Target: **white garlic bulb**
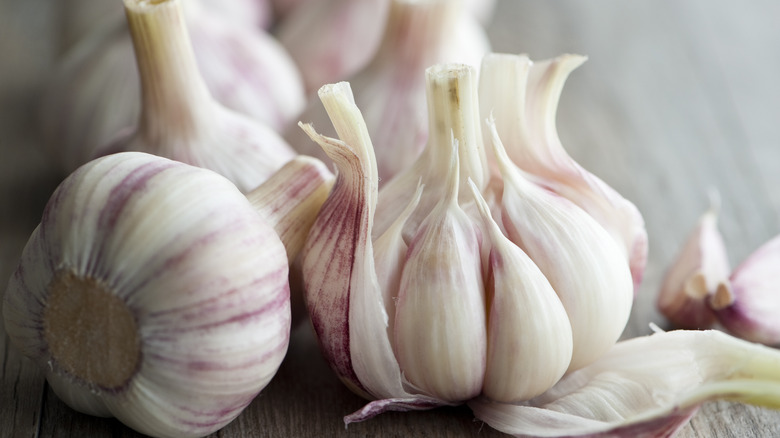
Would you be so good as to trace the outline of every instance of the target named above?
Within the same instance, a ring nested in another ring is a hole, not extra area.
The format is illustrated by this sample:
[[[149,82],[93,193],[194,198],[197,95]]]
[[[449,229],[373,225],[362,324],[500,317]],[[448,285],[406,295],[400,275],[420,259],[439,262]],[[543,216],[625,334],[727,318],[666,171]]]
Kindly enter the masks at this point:
[[[391,0],[385,31],[378,50],[367,66],[348,79],[369,130],[377,159],[380,186],[414,162],[424,147],[428,134],[425,89],[425,69],[431,65],[448,62],[463,63],[478,67],[483,56],[489,51],[490,45],[485,32],[464,9],[460,1],[442,0],[425,0],[421,1]],[[326,113],[318,99],[311,99],[300,119],[315,126],[322,135],[335,136]],[[285,134],[285,138],[297,152],[314,156],[328,163],[327,155],[294,125]]]
[[[367,409],[373,413],[392,407],[463,403],[484,393],[497,400],[515,403],[539,395],[554,385],[565,372],[591,363],[615,344],[629,317],[633,295],[630,271],[623,252],[604,229],[579,207],[526,181],[504,154],[500,162],[505,183],[503,197],[490,196],[501,204],[491,207],[483,197],[489,176],[479,123],[476,70],[470,66],[446,64],[432,67],[426,71],[431,132],[425,152],[415,164],[378,192],[377,167],[369,135],[347,83],[323,87],[319,93],[342,141],[316,134],[310,126],[304,127],[334,161],[339,171],[336,183],[310,233],[302,254],[308,309],[326,356],[342,380],[368,398],[380,400]],[[511,376],[523,376],[513,385],[504,383]],[[493,221],[492,210],[499,210],[502,219]]]
[[[111,155],[89,162],[64,180],[49,200],[40,223],[29,240],[5,293],[3,314],[6,330],[13,345],[44,369],[54,392],[73,409],[93,415],[113,416],[139,432],[156,437],[198,437],[214,432],[235,418],[273,377],[287,350],[290,326],[288,258],[295,258],[296,244],[285,246],[275,230],[288,230],[281,238],[301,242],[309,229],[296,215],[315,216],[321,202],[320,187],[329,183],[323,164],[305,159],[290,163],[255,197],[269,201],[266,205],[253,204],[226,179],[214,172],[144,153],[132,152]],[[275,205],[288,205],[288,211],[279,212]]]
[[[140,79],[126,20],[114,23],[108,23],[75,46],[62,60],[43,92],[41,123],[44,145],[65,172],[69,172],[93,157],[95,148],[111,140],[122,130],[135,126],[141,106]],[[247,115],[277,131],[292,121],[304,107],[305,99],[300,74],[287,53],[274,38],[260,30],[232,24],[212,14],[198,3],[187,3],[185,10],[187,27],[200,71],[213,97],[227,107]],[[145,6],[150,9],[167,7],[167,1],[161,4],[149,3]],[[160,33],[179,26],[171,25],[161,28]],[[147,3],[139,1],[127,1],[128,5]],[[189,47],[181,46],[178,50],[189,51]],[[170,0],[178,5],[181,0]]]
[[[337,182],[315,221],[302,252],[308,311],[325,357],[340,379],[354,392],[372,401],[359,411],[345,417],[345,422],[363,421],[388,410],[412,410],[467,403],[478,417],[502,432],[524,436],[666,436],[688,420],[702,402],[720,397],[773,407],[780,406],[780,353],[715,332],[672,332],[616,343],[629,314],[635,291],[625,247],[583,209],[566,198],[535,183],[536,178],[512,164],[493,121],[488,122],[493,161],[500,171],[469,160],[486,160],[478,123],[472,119],[476,109],[475,72],[465,66],[443,65],[427,70],[431,117],[437,124],[419,161],[392,183],[378,191],[377,167],[367,128],[346,82],[322,87],[319,93],[340,138],[318,135],[310,124],[301,126],[330,156],[338,168]],[[388,225],[378,232],[379,212],[383,210]],[[382,207],[389,198],[394,208]]]
[[[123,9],[120,1],[90,0],[64,0],[57,3],[63,28],[62,37],[63,48],[66,50],[72,47],[104,23],[108,21],[121,21],[123,17]],[[273,13],[269,0],[232,0],[228,1],[208,0],[193,0],[207,8],[210,13],[238,24],[262,28],[268,28],[273,23]]]
[[[128,21],[140,74],[142,107],[137,128],[96,150],[98,154],[126,151],[140,151],[162,156],[213,170],[227,177],[245,193],[255,188],[295,155],[283,139],[270,128],[244,115],[227,109],[215,101],[198,71],[194,54],[188,43],[188,34],[181,17],[180,3],[175,1],[163,2],[150,6],[130,0],[126,4]]]
[[[288,51],[300,70],[307,92],[316,91],[321,85],[338,81],[350,76],[367,64],[378,47],[391,0],[317,0],[304,2],[289,13],[274,31],[279,41]]]

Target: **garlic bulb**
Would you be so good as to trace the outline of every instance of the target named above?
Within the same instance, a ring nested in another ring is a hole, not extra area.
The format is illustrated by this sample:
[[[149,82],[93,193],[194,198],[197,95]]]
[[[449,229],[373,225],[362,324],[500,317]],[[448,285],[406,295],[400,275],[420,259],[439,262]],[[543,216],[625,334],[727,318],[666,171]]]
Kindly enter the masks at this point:
[[[279,199],[267,205],[296,205],[285,213],[253,204],[226,179],[213,172],[144,153],[130,152],[111,155],[87,163],[63,181],[47,204],[42,219],[27,244],[5,294],[3,312],[6,330],[13,345],[45,370],[47,379],[56,394],[72,408],[91,415],[113,416],[139,432],[156,437],[198,437],[214,432],[235,418],[273,377],[287,350],[290,325],[290,305],[287,278],[289,256],[275,229],[295,230],[281,237],[298,242],[309,231],[298,218],[286,216],[291,210],[314,217],[320,205],[319,186],[327,183],[327,169],[312,160],[296,160],[274,177],[286,179],[290,190],[277,190],[286,184],[274,179],[271,188]]]
[[[641,214],[635,206],[600,179],[583,168],[567,154],[558,136],[555,122],[558,100],[564,83],[570,72],[584,62],[584,57],[573,55],[565,55],[539,62],[532,62],[526,55],[490,54],[483,59],[480,75],[480,110],[483,118],[493,117],[500,137],[510,158],[516,165],[536,178],[538,182],[581,207],[596,219],[624,249],[631,268],[635,292],[639,289],[647,260],[647,235]]]
[[[731,271],[724,242],[717,228],[718,204],[716,200],[708,211],[703,214],[695,228],[691,233],[674,261],[670,266],[664,278],[657,300],[657,308],[676,328],[697,329],[709,328],[717,318],[710,307],[710,300],[717,296],[721,299],[731,294],[729,276]]]
[[[123,9],[119,1],[114,2],[102,0],[65,0],[58,3],[61,10],[61,17],[63,28],[62,40],[64,49],[68,50],[106,21],[121,21],[123,17]],[[273,16],[269,0],[231,0],[226,2],[214,0],[194,0],[208,8],[209,12],[232,22],[254,27],[267,28],[271,26]]]
[[[347,83],[323,87],[319,93],[342,141],[316,134],[310,125],[303,128],[324,148],[339,170],[336,184],[313,226],[302,253],[307,305],[323,351],[339,377],[359,394],[375,400],[358,419],[389,409],[411,409],[464,402],[483,394],[497,400],[517,403],[545,392],[565,373],[594,361],[616,342],[628,319],[633,297],[629,267],[620,248],[603,228],[579,207],[522,179],[521,173],[504,157],[500,160],[506,189],[497,206],[490,206],[481,193],[490,187],[479,124],[476,70],[465,65],[442,64],[426,70],[431,136],[420,160],[378,192],[377,167],[369,135]],[[494,222],[492,211],[498,209],[503,219]],[[510,386],[505,380],[523,376]],[[493,146],[500,152],[502,144],[497,139]],[[417,189],[407,190],[415,180]]]
[[[292,149],[270,128],[251,119],[247,116],[227,109],[213,100],[206,85],[198,71],[194,54],[189,48],[186,29],[181,19],[180,3],[176,1],[161,2],[151,6],[135,0],[127,0],[127,17],[140,72],[142,108],[137,129],[116,139],[109,144],[97,150],[98,154],[126,151],[140,151],[162,156],[213,170],[227,177],[244,192],[254,189],[294,156]]]
[[[44,91],[42,106],[42,132],[44,145],[65,171],[69,172],[92,157],[95,148],[113,139],[120,130],[135,126],[141,104],[140,80],[132,45],[126,21],[107,23],[68,52]],[[199,69],[213,97],[223,105],[249,116],[277,131],[298,115],[305,103],[300,75],[288,54],[270,35],[246,26],[237,26],[212,15],[196,1],[186,5],[186,21]],[[132,0],[128,4],[145,4],[149,10],[168,7],[169,1],[179,7],[181,0],[169,0],[160,4]],[[177,37],[179,51],[190,51],[189,43]],[[170,23],[159,30],[164,33],[182,27]],[[159,39],[148,44],[164,44]]]
[[[425,68],[431,65],[448,62],[464,63],[477,66],[490,47],[486,33],[464,9],[460,1],[444,0],[425,0],[421,1],[391,0],[389,14],[380,46],[370,63],[348,80],[355,94],[356,103],[361,110],[371,136],[377,160],[380,186],[414,162],[424,147],[428,134],[428,122],[425,110]],[[285,133],[285,138],[298,152],[314,156],[328,163],[327,155],[295,125]],[[315,125],[322,135],[334,136],[328,117],[318,100],[312,99],[299,119]]]
[[[390,0],[320,0],[304,2],[281,21],[274,33],[280,42],[288,51],[300,70],[307,93],[314,91],[324,84],[336,82],[352,75],[368,63],[379,44]]]
[[[720,287],[709,301],[711,307],[715,312],[719,321],[727,330],[740,338],[773,346],[780,345],[780,324],[777,319],[780,312],[780,295],[775,279],[780,258],[780,235],[766,242],[736,267],[730,275],[728,283],[730,287]]]

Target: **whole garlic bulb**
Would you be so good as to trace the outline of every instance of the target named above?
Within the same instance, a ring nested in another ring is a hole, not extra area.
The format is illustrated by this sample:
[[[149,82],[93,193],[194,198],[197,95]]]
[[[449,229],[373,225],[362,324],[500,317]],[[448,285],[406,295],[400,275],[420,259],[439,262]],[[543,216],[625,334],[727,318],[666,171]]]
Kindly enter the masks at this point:
[[[380,186],[414,162],[424,147],[428,136],[425,89],[425,69],[431,65],[448,62],[463,63],[478,67],[483,56],[489,52],[490,44],[484,31],[472,16],[466,12],[461,1],[443,0],[410,1],[406,0],[391,0],[389,14],[380,46],[370,63],[348,80],[354,92],[356,103],[361,110],[369,131],[377,158]],[[300,119],[315,126],[322,135],[335,136],[327,115],[318,99],[311,99]],[[329,161],[327,155],[296,126],[291,126],[284,136],[296,151]]]
[[[368,131],[346,83],[323,87],[319,93],[341,140],[321,136],[305,125],[306,131],[324,148],[339,169],[336,184],[312,228],[303,251],[303,272],[309,313],[325,355],[340,378],[360,394],[375,400],[357,418],[365,418],[387,409],[410,409],[461,403],[482,395],[505,402],[518,402],[535,397],[553,386],[565,373],[592,363],[615,344],[627,321],[634,297],[629,267],[621,248],[591,216],[569,201],[533,184],[507,157],[495,131],[490,139],[501,171],[503,193],[491,193],[489,169],[480,131],[476,70],[469,66],[445,64],[429,68],[426,72],[431,131],[425,151],[414,165],[378,191],[377,167]]]
[[[162,156],[213,170],[227,177],[245,193],[255,188],[296,154],[274,130],[244,115],[230,110],[215,101],[198,71],[195,57],[189,43],[187,30],[182,20],[182,13],[179,1],[163,1],[151,6],[132,0],[127,0],[126,5],[128,22],[140,74],[142,107],[137,128],[97,150],[98,154],[126,151],[140,151]]]
[[[43,92],[41,127],[44,145],[65,172],[69,172],[93,157],[95,148],[113,139],[121,130],[135,125],[141,106],[140,79],[126,20],[113,23],[107,23],[78,44],[66,55]],[[274,38],[260,30],[232,24],[212,14],[197,2],[189,2],[185,8],[186,21],[199,69],[213,97],[222,104],[269,126],[276,131],[287,125],[303,108],[305,101],[300,73],[284,49]],[[148,8],[164,7],[150,2]]]
[[[285,355],[289,341],[290,319],[288,257],[294,258],[294,245],[286,247],[274,229],[291,230],[281,238],[300,242],[309,229],[300,219],[251,202],[231,182],[214,172],[148,154],[133,152],[110,155],[87,163],[63,181],[47,204],[41,222],[27,242],[18,267],[10,279],[3,306],[5,326],[12,344],[45,370],[48,381],[57,395],[75,410],[98,416],[113,416],[134,429],[154,437],[200,437],[215,431],[234,419],[271,380]],[[318,191],[327,173],[322,164],[297,160],[289,165],[295,169],[280,173],[291,189],[279,191],[280,181],[258,191],[274,191],[284,205],[297,206],[305,216],[315,216],[321,202]],[[269,193],[257,197],[268,200]]]
[[[72,47],[106,21],[121,21],[123,13],[122,3],[102,0],[65,0],[58,3],[63,29],[62,42],[65,50]],[[238,24],[262,28],[269,28],[273,20],[273,14],[269,0],[233,0],[229,1],[205,0],[194,0],[208,8],[209,12]]]

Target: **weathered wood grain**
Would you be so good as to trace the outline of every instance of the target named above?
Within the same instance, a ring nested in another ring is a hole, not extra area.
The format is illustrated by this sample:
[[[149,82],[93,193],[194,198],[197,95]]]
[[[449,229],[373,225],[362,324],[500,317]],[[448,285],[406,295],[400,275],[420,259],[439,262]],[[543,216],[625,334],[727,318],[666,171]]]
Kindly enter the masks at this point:
[[[768,238],[780,232],[780,56],[780,29],[776,25],[780,3],[770,0],[735,2],[724,0],[639,0],[628,2],[617,0],[501,0],[489,32],[496,51],[529,53],[536,60],[569,51],[589,55],[589,61],[572,74],[563,93],[557,122],[565,147],[585,166],[636,203],[644,215],[650,237],[650,258],[645,280],[625,336],[648,334],[650,322],[666,326],[653,304],[660,280],[689,230],[708,205],[708,193],[717,189],[721,199],[720,225],[734,266]],[[0,0],[0,291],[58,179],[39,148],[35,115],[39,89],[56,58],[55,2],[48,0]],[[290,351],[276,378],[240,417],[214,437],[394,436],[502,436],[474,419],[465,407],[414,413],[391,413],[345,429],[340,417],[361,407],[363,401],[340,384],[322,360],[311,332],[305,324],[295,330]],[[42,373],[14,351],[0,327],[0,437],[139,437],[113,419],[99,419],[76,413],[59,401],[45,384]],[[780,413],[735,403],[719,402],[706,404],[678,436],[682,438],[780,437]]]

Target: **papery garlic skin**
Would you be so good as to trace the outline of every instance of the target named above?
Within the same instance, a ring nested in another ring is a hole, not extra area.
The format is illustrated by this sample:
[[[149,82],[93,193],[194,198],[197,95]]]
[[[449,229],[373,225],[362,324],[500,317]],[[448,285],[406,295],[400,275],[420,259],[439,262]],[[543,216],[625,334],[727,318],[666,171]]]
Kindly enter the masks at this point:
[[[95,160],[80,168],[60,185],[47,205],[41,222],[28,242],[6,291],[3,309],[6,330],[13,345],[46,370],[47,379],[59,397],[75,409],[92,415],[114,416],[137,431],[156,437],[199,437],[214,432],[235,418],[272,378],[285,355],[289,338],[290,310],[285,249],[279,238],[234,185],[214,172],[142,153],[121,153]],[[109,320],[101,318],[101,309],[89,306],[97,302],[114,303],[102,311],[117,316]]]
[[[414,163],[425,146],[429,128],[425,92],[426,85],[425,70],[429,66],[442,63],[462,63],[478,67],[482,58],[491,48],[485,32],[459,1],[445,0],[427,0],[421,1],[391,0],[387,19],[379,48],[366,66],[345,80],[349,82],[369,130],[377,159],[380,187],[394,176]],[[313,124],[321,134],[331,136],[336,135],[319,100],[312,98],[300,118],[305,122]],[[285,138],[298,152],[329,160],[323,151],[295,126],[285,132]]]
[[[647,261],[648,240],[643,218],[637,207],[618,193],[603,181],[583,168],[567,154],[558,136],[556,125],[556,114],[558,102],[565,80],[571,72],[585,61],[585,56],[565,55],[533,63],[526,55],[493,54],[486,55],[481,65],[480,90],[480,110],[483,118],[494,118],[498,133],[512,161],[520,168],[539,179],[540,183],[578,205],[596,219],[623,248],[630,264],[635,294],[639,289]]]
[[[730,288],[719,288],[715,294],[710,297],[709,304],[716,314],[719,322],[730,332],[743,339],[772,346],[780,345],[780,324],[777,319],[780,314],[780,295],[776,280],[777,268],[780,264],[780,236],[771,239],[760,247],[734,269],[729,278]]]
[[[718,205],[714,205],[703,214],[687,239],[676,258],[671,264],[663,280],[657,300],[658,309],[676,328],[693,329],[709,328],[717,318],[710,307],[710,301],[717,295],[729,294],[730,284],[729,277],[731,270],[725,245],[722,237],[717,228]]]
[[[521,437],[602,437],[671,436],[688,421],[702,403],[716,399],[743,402],[776,409],[780,407],[780,352],[741,340],[716,331],[687,331],[679,330],[630,339],[619,343],[608,353],[592,364],[566,376],[548,392],[522,405],[493,403],[485,400],[473,400],[469,405],[477,417],[499,431]]]
[[[42,93],[41,112],[41,128],[44,147],[67,174],[93,157],[96,148],[112,140],[123,130],[131,129],[136,123],[141,106],[140,79],[126,20],[105,23],[69,51],[57,67]],[[278,131],[292,121],[304,107],[305,99],[301,76],[289,55],[273,37],[259,30],[231,24],[210,13],[196,3],[188,3],[185,9],[187,26],[201,74],[214,98],[222,104]]]
[[[179,1],[162,2],[149,6],[134,0],[126,0],[127,18],[140,71],[142,106],[137,129],[98,149],[97,154],[113,153],[123,151],[137,151],[155,154],[216,171],[231,180],[245,193],[255,188],[295,155],[291,148],[272,129],[241,114],[227,109],[213,100],[206,84],[197,72],[196,60],[192,51],[180,49],[189,47]]]

